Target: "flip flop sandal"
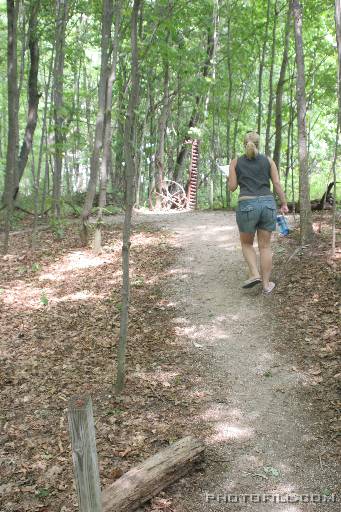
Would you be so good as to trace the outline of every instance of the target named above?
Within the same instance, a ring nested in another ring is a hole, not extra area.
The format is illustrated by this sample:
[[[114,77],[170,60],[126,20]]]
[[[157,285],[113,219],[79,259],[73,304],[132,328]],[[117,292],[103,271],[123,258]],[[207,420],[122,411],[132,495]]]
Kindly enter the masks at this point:
[[[264,289],[263,287],[263,293],[266,295],[270,294],[274,289],[276,285],[275,284],[274,282],[269,282],[269,285],[267,289]]]
[[[243,285],[242,288],[251,288],[256,285],[260,283],[261,283],[261,278],[251,278],[247,280],[246,280]]]

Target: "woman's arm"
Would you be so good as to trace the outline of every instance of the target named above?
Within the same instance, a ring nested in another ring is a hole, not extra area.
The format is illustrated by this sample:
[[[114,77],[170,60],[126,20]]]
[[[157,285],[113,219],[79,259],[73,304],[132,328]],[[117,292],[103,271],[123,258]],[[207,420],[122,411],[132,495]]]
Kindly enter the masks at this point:
[[[288,213],[289,211],[287,204],[286,198],[281,186],[278,172],[277,167],[275,163],[272,159],[269,158],[269,160],[271,168],[270,174],[272,183],[273,183],[274,189],[278,195],[280,199],[281,204],[281,208],[280,209],[282,213]]]
[[[237,159],[233,159],[230,164],[229,169],[229,190],[233,192],[234,191],[237,189],[238,185],[236,171],[236,165]]]

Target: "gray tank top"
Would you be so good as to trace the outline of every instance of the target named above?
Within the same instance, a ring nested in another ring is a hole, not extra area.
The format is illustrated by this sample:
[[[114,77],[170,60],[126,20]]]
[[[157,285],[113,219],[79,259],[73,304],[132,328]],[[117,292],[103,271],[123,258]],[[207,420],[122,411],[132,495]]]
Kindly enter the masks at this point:
[[[237,159],[236,171],[238,184],[240,188],[240,196],[255,196],[272,195],[272,192],[270,188],[270,173],[271,167],[268,159],[264,154],[259,154],[253,159],[248,159],[245,155]]]

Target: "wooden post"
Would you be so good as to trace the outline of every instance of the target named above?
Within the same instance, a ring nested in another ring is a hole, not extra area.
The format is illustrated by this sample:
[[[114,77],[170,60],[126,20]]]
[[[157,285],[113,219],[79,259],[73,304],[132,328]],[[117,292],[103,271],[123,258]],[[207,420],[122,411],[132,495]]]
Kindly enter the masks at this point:
[[[83,398],[74,397],[69,401],[68,414],[69,428],[72,447],[72,454],[77,492],[78,493],[79,507],[80,512],[102,512],[101,499],[101,494],[99,474],[96,447],[95,431],[92,406],[90,395]]]

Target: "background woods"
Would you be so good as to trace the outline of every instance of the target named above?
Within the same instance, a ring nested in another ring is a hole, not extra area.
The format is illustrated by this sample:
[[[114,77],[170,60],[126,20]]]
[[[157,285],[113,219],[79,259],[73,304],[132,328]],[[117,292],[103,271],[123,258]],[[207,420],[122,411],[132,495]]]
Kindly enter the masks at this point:
[[[146,509],[158,511],[202,510],[204,481],[218,489],[221,480],[234,482],[234,491],[252,488],[257,478],[262,490],[285,489],[332,493],[339,479],[332,476],[339,433],[340,346],[337,342],[340,307],[340,252],[336,245],[340,226],[341,0],[91,0],[0,0],[0,252],[0,361],[0,446],[1,462],[0,509],[70,512],[79,509],[73,485],[72,462],[66,412],[68,404],[78,489],[86,487],[100,511],[100,486],[109,488],[108,508],[117,489],[124,511],[131,505],[120,480],[135,482],[146,499],[191,468],[192,441],[176,472],[161,460],[161,478],[151,456],[178,445],[176,441],[190,434],[207,441],[206,459],[190,483],[181,478],[179,488],[155,497]],[[289,236],[273,235],[275,289],[269,301],[259,290],[242,290],[243,267],[234,215],[223,210],[236,207],[238,193],[230,193],[223,168],[242,153],[245,131],[260,130],[261,150],[276,161],[291,213],[300,213],[300,230],[294,214]],[[126,471],[147,460],[146,480],[127,476]],[[203,210],[164,216],[165,209]],[[88,450],[78,450],[78,433],[82,444]],[[80,416],[88,428],[77,427]],[[179,509],[173,500],[183,501]]]
[[[196,1],[190,5],[183,1],[161,0],[154,2],[146,0],[141,7],[138,23],[140,74],[140,99],[136,109],[136,128],[134,132],[134,203],[140,206],[162,207],[160,196],[166,179],[176,181],[187,190],[191,155],[190,140],[198,139],[200,143],[199,174],[199,206],[227,206],[232,202],[216,163],[225,164],[242,151],[241,140],[245,130],[257,128],[261,131],[263,148],[279,165],[282,180],[290,200],[300,199],[302,206],[302,228],[310,234],[309,197],[320,198],[332,179],[331,170],[335,152],[335,135],[339,108],[337,99],[340,52],[340,1],[322,3],[278,0],[236,2],[232,0]],[[64,214],[72,212],[80,216],[82,242],[87,243],[89,214],[94,213],[98,216],[96,242],[100,247],[100,228],[103,214],[121,208],[125,200],[126,174],[129,164],[126,160],[126,120],[133,69],[131,51],[131,2],[107,0],[92,2],[78,0],[38,1],[9,0],[0,6],[1,50],[8,58],[1,61],[0,184],[2,203],[1,216],[5,230],[4,251],[8,249],[8,233],[25,211],[35,216],[35,226],[44,213],[58,227]]]

